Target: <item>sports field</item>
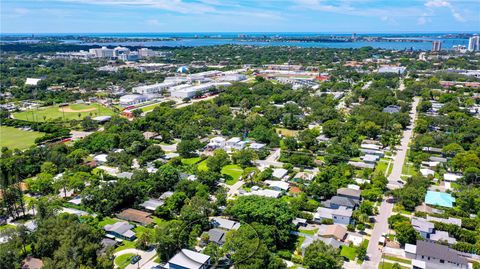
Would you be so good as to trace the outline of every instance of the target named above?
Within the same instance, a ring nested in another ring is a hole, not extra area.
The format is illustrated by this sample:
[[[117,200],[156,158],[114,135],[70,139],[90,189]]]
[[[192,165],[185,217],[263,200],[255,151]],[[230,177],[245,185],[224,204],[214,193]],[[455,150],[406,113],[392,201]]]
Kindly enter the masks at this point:
[[[58,105],[26,111],[21,112],[13,114],[14,118],[23,120],[34,121],[38,122],[49,121],[58,119],[63,120],[77,120],[82,119],[87,116],[95,117],[100,116],[110,116],[115,114],[111,109],[103,106],[99,104],[71,104],[68,106],[59,107]]]
[[[10,149],[14,149],[16,148],[21,149],[25,149],[35,144],[34,142],[36,138],[44,135],[43,133],[34,131],[26,131],[16,128],[8,126],[0,126],[0,147],[7,147]]]

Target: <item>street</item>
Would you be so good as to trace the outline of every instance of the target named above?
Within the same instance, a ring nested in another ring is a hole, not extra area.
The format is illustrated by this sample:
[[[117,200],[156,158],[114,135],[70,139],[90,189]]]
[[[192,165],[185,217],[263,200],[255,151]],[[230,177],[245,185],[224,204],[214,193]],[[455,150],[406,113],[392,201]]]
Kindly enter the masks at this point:
[[[369,269],[377,269],[381,259],[382,253],[379,248],[378,242],[383,233],[388,233],[388,219],[391,215],[393,210],[393,202],[389,201],[389,197],[384,198],[380,207],[379,213],[375,218],[375,224],[367,250],[367,255],[369,256],[369,260],[363,263],[362,268]],[[420,97],[414,97],[410,114],[411,118],[411,122],[410,124],[403,133],[400,146],[397,150],[394,160],[392,172],[388,178],[389,182],[387,186],[391,189],[401,188],[403,184],[400,183],[402,170],[405,160],[410,140],[413,134],[414,122],[416,118],[417,112],[416,108],[420,100]]]

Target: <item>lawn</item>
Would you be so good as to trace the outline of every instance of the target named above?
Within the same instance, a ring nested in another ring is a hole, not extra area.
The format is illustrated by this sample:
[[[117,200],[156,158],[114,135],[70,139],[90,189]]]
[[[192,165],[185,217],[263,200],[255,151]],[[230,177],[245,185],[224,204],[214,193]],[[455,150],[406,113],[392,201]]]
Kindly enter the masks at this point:
[[[41,108],[15,113],[13,114],[14,118],[23,120],[41,122],[46,121],[50,121],[58,119],[63,120],[75,120],[82,119],[87,116],[95,117],[100,116],[110,116],[116,114],[111,109],[103,106],[99,104],[72,104],[68,106],[60,107],[58,105]]]
[[[207,164],[205,159],[204,161],[203,161],[199,163],[198,163],[197,167],[199,171],[208,171],[208,169]]]
[[[135,248],[135,243],[133,241],[123,240],[121,245],[120,246],[116,248],[114,252],[116,252],[126,249]]]
[[[159,103],[157,103],[145,106],[140,108],[143,112],[148,112],[153,110],[153,109],[161,104],[161,102]]]
[[[2,232],[8,229],[11,229],[16,227],[16,226],[9,224],[5,224],[7,225],[1,225],[0,228],[0,232]]]
[[[352,261],[355,260],[357,253],[355,252],[357,252],[356,248],[347,246],[343,246],[341,250],[341,251],[340,255]]]
[[[388,165],[388,160],[382,159],[379,160],[381,161],[378,161],[376,166],[375,169],[376,172],[380,172],[384,175],[387,169]]]
[[[98,225],[99,225],[100,228],[102,228],[106,225],[110,225],[115,223],[119,221],[119,220],[108,217],[106,217],[101,221],[100,221]]]
[[[135,255],[136,254],[127,253],[129,254],[124,254],[117,257],[116,257],[114,261],[117,266],[119,266],[116,268],[125,268],[130,262]]]
[[[202,159],[199,157],[195,157],[193,158],[184,158],[181,160],[182,164],[187,165],[192,165],[197,163]]]
[[[0,147],[7,147],[11,149],[24,149],[28,148],[33,145],[35,145],[35,139],[44,135],[44,133],[33,131],[25,131],[17,128],[6,126],[0,126]]]
[[[277,133],[287,137],[296,137],[298,135],[299,131],[295,130],[292,130],[284,128],[276,128],[276,131]]]
[[[305,229],[299,229],[299,232],[305,234],[314,236],[312,235],[315,235],[318,230],[318,229],[309,230]]]
[[[414,176],[418,173],[417,172],[414,166],[412,165],[414,164],[409,163],[405,163],[403,167],[402,168],[402,174],[407,175]]]
[[[384,262],[380,262],[378,269],[392,269],[393,267],[393,263]],[[408,267],[400,266],[401,269],[409,269]]]
[[[383,255],[383,258],[386,259],[397,262],[406,264],[410,264],[412,263],[411,260],[395,257],[393,256]]]
[[[232,164],[231,165],[227,165],[222,168],[221,173],[232,177],[232,179],[231,180],[227,180],[226,183],[228,185],[232,185],[236,183],[243,173],[243,169],[240,166]]]

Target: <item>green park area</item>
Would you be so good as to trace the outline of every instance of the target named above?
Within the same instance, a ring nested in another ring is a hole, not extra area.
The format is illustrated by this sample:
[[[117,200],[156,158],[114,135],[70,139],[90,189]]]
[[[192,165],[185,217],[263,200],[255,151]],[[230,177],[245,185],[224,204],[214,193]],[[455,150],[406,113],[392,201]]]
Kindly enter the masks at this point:
[[[115,264],[117,267],[118,268],[125,268],[130,262],[135,255],[136,254],[127,253],[129,254],[124,254],[119,256],[115,258]]]
[[[231,165],[227,165],[222,168],[221,173],[225,175],[229,176],[232,178],[227,178],[225,183],[228,185],[232,185],[236,183],[239,179],[243,173],[243,169],[238,165],[234,164],[229,164]],[[206,160],[203,161],[197,164],[197,166],[198,170],[203,171],[207,171],[208,169]],[[186,164],[183,160],[181,161],[185,164]],[[188,160],[190,159],[185,159]]]
[[[17,128],[6,126],[0,126],[0,147],[7,147],[10,149],[25,149],[35,144],[35,139],[44,135],[43,133],[34,131],[28,131]]]
[[[71,104],[67,106],[60,106],[58,105],[35,109],[16,113],[12,114],[14,118],[23,120],[39,122],[57,120],[55,119],[66,120],[77,120],[82,119],[87,116],[93,117],[102,116],[111,116],[115,114],[115,112],[109,108],[103,106],[99,104]]]

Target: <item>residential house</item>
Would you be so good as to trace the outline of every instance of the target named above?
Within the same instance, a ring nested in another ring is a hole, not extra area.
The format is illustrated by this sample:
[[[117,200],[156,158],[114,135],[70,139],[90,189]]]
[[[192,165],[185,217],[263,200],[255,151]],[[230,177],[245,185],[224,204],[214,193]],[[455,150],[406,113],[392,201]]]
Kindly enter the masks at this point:
[[[425,241],[417,240],[415,245],[410,244],[406,244],[405,249],[405,253],[407,258],[412,259],[412,263],[413,269],[450,269],[454,268],[465,269],[469,268],[469,264],[467,259],[462,256],[456,251],[452,249],[447,246],[435,243],[431,241]]]
[[[115,215],[119,218],[128,221],[139,223],[143,225],[148,225],[152,223],[153,223],[153,219],[151,217],[151,213],[146,212],[130,208],[125,210]]]
[[[224,244],[226,239],[226,231],[221,229],[215,228],[208,230],[209,243],[210,242],[212,242],[220,246]]]
[[[382,112],[387,113],[399,113],[401,109],[401,107],[396,105],[390,105],[388,106],[384,108],[383,108]]]
[[[149,211],[154,211],[159,207],[163,205],[164,205],[164,200],[159,199],[149,198],[149,199],[139,205],[139,206],[144,208],[145,209]]]
[[[127,222],[121,221],[122,222],[117,222],[113,224],[109,224],[104,226],[104,231],[105,229],[106,233],[118,238],[131,241],[135,239],[136,235],[134,234],[136,233],[131,230],[135,227]]]
[[[375,164],[370,163],[360,162],[349,161],[348,164],[356,168],[363,169],[373,169],[375,168]]]
[[[24,269],[41,269],[43,266],[44,265],[42,260],[37,258],[34,258],[29,256],[23,260],[22,263],[21,268]],[[8,264],[4,264],[8,267],[5,268],[9,267]],[[13,266],[12,267],[13,269]]]
[[[462,223],[462,220],[458,218],[449,217],[448,219],[435,217],[429,215],[425,218],[429,221],[436,222],[440,222],[444,223],[451,224],[461,227]]]
[[[273,190],[265,189],[261,189],[257,190],[252,190],[251,192],[243,194],[246,195],[255,195],[267,197],[273,198],[277,198],[281,196],[282,192]]]
[[[346,225],[350,224],[351,219],[353,211],[351,208],[347,208],[342,206],[343,207],[335,208],[337,209],[321,207],[318,208],[316,213],[314,213],[314,221],[320,223],[324,220],[333,220],[334,225],[335,224],[341,224]]]
[[[320,236],[328,238],[334,238],[340,241],[342,241],[346,238],[347,230],[346,226],[335,224],[332,225],[321,225],[317,233]]]
[[[314,237],[309,237],[305,238],[305,239],[301,246],[302,251],[302,255],[306,254],[305,253],[306,248],[310,245],[315,241],[319,241],[318,240],[323,242],[326,244],[335,248],[339,248],[342,246],[346,245],[346,244],[337,240],[333,238],[328,238],[317,236],[312,236]]]
[[[302,227],[306,227],[307,225],[307,221],[306,219],[300,218],[299,219],[298,217],[293,220],[292,221],[292,222],[297,228]]]
[[[274,178],[281,179],[285,177],[288,173],[288,170],[281,168],[275,168],[277,169],[273,169],[273,171],[272,175]]]
[[[210,265],[210,256],[190,250],[186,249],[182,249],[167,262],[166,268],[171,269],[207,269]]]
[[[456,243],[457,242],[455,238],[449,236],[449,233],[445,231],[436,231],[436,232],[430,235],[430,240],[437,242],[445,242],[451,245]]]
[[[314,174],[305,172],[299,172],[292,178],[297,179],[301,179],[305,181],[312,181],[314,178],[315,177]]]
[[[427,193],[425,197],[425,203],[429,205],[434,205],[452,208],[455,201],[455,199],[451,194],[442,192],[431,191],[427,191]]]
[[[345,207],[351,209],[353,209],[359,205],[359,199],[353,199],[342,196],[332,196],[329,200],[322,202],[322,205],[329,208],[336,209],[340,207]]]
[[[265,183],[271,188],[276,191],[286,191],[290,188],[289,183],[283,181],[269,180],[265,180],[264,183]]]
[[[225,147],[226,143],[226,139],[222,137],[215,137],[209,140],[211,141],[206,145],[207,149],[212,150],[223,148]]]
[[[228,231],[232,230],[236,230],[240,227],[240,223],[238,222],[222,218],[223,217],[211,217],[210,220],[211,224],[212,222],[213,227],[224,229]]]
[[[250,149],[256,150],[260,150],[265,148],[266,146],[266,144],[261,143],[257,143],[253,142],[255,143],[250,143],[249,146]]]
[[[434,176],[435,172],[433,170],[425,168],[421,169],[420,170],[420,174],[421,172],[422,176],[426,177],[430,176]]]
[[[428,239],[433,232],[434,230],[434,224],[430,222],[425,219],[421,218],[413,217],[411,221],[411,223],[413,227],[416,231],[420,233],[420,234],[423,238]]]
[[[361,190],[356,188],[339,188],[337,191],[337,196],[344,197],[351,199],[360,200],[361,192]]]

